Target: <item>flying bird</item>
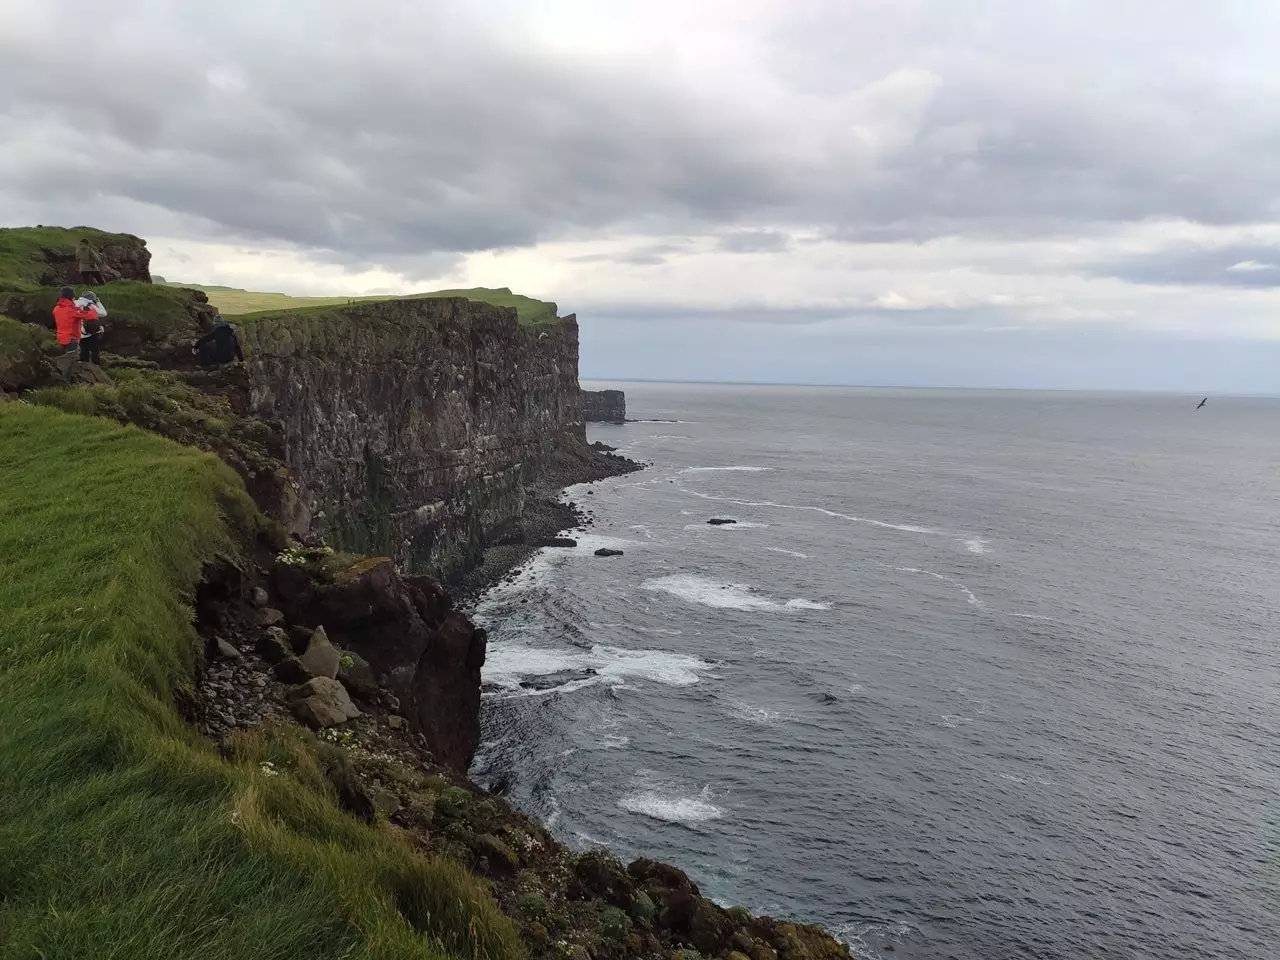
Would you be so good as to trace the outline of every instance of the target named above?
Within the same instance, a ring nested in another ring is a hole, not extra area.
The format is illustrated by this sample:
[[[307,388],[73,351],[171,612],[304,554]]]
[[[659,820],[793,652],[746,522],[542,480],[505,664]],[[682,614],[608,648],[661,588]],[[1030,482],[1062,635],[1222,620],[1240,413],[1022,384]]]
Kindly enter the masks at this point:
[[[1200,402],[1195,409],[1198,410],[1206,405],[1208,397],[1204,397]]]

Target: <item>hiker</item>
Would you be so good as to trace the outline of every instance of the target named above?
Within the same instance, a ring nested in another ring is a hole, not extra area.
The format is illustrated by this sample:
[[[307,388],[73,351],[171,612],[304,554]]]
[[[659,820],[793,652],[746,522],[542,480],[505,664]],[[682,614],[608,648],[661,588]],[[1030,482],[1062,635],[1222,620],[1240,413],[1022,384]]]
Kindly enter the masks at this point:
[[[105,283],[100,255],[92,245],[88,238],[81,238],[77,250],[77,263],[82,283],[101,285]]]
[[[60,297],[52,311],[55,324],[55,330],[58,343],[65,350],[65,355],[74,358],[79,351],[82,323],[86,321],[97,321],[99,316],[95,309],[83,309],[77,305],[73,286],[63,286],[60,291]]]
[[[194,343],[192,349],[193,355],[198,355],[200,365],[207,367],[230,363],[233,359],[243,361],[244,357],[234,328],[219,315],[216,315],[214,328]]]
[[[104,328],[101,320],[107,316],[107,311],[95,292],[88,291],[75,301],[75,305],[83,311],[91,311],[95,318],[82,321],[79,345],[79,358],[81,362],[90,362],[100,365],[100,347]]]

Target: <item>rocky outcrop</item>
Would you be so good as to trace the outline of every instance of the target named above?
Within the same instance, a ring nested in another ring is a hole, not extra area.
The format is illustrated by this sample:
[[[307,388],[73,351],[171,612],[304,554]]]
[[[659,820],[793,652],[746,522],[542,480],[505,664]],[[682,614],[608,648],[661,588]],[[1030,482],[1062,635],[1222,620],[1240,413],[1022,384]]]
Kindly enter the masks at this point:
[[[577,377],[578,329],[574,318],[530,325],[518,324],[515,310],[461,299],[410,299],[256,317],[242,325],[242,338],[249,356],[252,412],[281,424],[289,470],[299,484],[317,534],[342,549],[389,556],[407,570],[448,574],[477,563],[484,545],[521,521],[529,487],[540,480],[585,480],[602,456],[586,446]]]
[[[625,393],[619,390],[608,390],[594,391],[582,390],[582,397],[584,421],[620,424],[626,422]]]
[[[110,233],[90,228],[41,227],[0,229],[0,248],[14,256],[14,264],[5,263],[0,256],[0,289],[30,289],[80,283],[76,249],[81,239],[88,239],[98,253],[106,280],[134,280],[150,284],[152,280],[149,269],[151,255],[144,240],[129,234]]]
[[[370,558],[339,574],[330,583],[315,567],[304,564],[280,564],[274,572],[274,584],[287,622],[316,629],[310,633],[304,653],[281,660],[281,665],[296,660],[311,676],[336,674],[345,688],[368,707],[394,706],[422,734],[436,761],[461,772],[468,768],[479,742],[480,673],[486,654],[486,634],[452,608],[452,600],[438,582],[426,577],[402,576],[388,558]],[[259,645],[273,652],[282,646],[280,627],[270,627]]]

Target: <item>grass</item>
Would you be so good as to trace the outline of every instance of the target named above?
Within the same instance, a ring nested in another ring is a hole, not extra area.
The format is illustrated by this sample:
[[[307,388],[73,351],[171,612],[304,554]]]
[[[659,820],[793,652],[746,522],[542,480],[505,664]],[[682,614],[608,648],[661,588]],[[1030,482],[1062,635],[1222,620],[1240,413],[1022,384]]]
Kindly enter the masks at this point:
[[[204,291],[209,296],[209,300],[222,314],[231,315],[320,307],[343,306],[353,302],[371,302],[400,299],[459,297],[505,307],[515,307],[520,323],[526,325],[555,322],[557,307],[555,303],[538,300],[512,293],[508,288],[474,288],[447,290],[401,296],[345,297],[295,297],[280,293],[254,292],[222,286],[206,286],[172,283],[171,286],[183,286]]]
[[[197,654],[189,599],[204,565],[218,556],[235,557],[259,522],[237,477],[215,457],[136,429],[20,402],[0,408],[0,673],[0,958],[100,958],[104,960],[258,960],[464,957],[468,960],[514,960],[521,953],[513,925],[499,913],[485,889],[458,864],[417,856],[386,826],[367,826],[339,812],[322,770],[326,756],[304,736],[248,736],[224,759],[179,717],[172,691],[189,683]],[[266,777],[258,763],[268,754],[280,762],[281,775]]]
[[[113,234],[87,227],[65,228],[43,227],[0,228],[0,290],[30,292],[48,284],[43,251],[49,249],[74,258],[76,245],[81,237],[88,237],[99,250],[112,241],[133,240],[125,235]]]

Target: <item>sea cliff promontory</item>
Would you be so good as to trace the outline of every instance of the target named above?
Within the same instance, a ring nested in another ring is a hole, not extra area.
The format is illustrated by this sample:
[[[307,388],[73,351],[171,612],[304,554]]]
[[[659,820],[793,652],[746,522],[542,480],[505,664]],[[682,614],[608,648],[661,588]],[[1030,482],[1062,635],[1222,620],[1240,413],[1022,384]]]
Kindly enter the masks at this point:
[[[577,321],[550,308],[531,320],[474,292],[235,317],[247,360],[215,370],[198,368],[189,348],[215,316],[207,292],[151,283],[146,245],[137,238],[82,229],[0,230],[0,610],[0,803],[0,946],[12,956],[486,958],[799,960],[846,957],[846,949],[820,930],[721,907],[677,868],[642,859],[625,866],[604,851],[577,852],[465,776],[479,739],[480,676],[488,645],[448,586],[531,548],[564,513],[551,508],[558,486],[635,467],[587,446],[577,380]],[[111,314],[101,367],[61,357],[46,326],[58,285],[73,280],[74,245],[89,236],[113,280],[98,289]]]

